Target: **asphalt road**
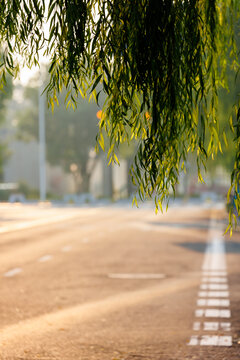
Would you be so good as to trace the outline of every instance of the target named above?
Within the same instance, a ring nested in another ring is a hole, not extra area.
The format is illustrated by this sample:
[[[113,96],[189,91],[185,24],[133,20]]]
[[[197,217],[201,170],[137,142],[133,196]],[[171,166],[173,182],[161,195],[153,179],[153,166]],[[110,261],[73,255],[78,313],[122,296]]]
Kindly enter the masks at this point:
[[[109,207],[93,208],[58,208],[34,206],[0,205],[0,214],[0,360],[147,360],[228,359],[240,360],[240,233],[236,232],[231,238],[224,241],[222,234],[225,215],[224,210],[193,206],[172,208],[165,214],[156,216],[151,208],[138,209]]]

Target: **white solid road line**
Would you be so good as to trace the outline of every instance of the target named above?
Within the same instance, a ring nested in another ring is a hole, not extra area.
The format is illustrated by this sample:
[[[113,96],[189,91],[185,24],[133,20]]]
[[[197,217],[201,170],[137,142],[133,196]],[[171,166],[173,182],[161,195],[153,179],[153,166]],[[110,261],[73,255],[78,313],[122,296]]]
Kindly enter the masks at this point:
[[[164,274],[151,274],[146,273],[142,274],[132,273],[128,273],[124,274],[108,274],[109,279],[110,278],[117,279],[152,279],[162,279],[166,277],[166,275]]]
[[[38,262],[46,262],[52,259],[54,257],[51,255],[46,255],[42,256],[42,257],[38,259]]]
[[[5,277],[12,277],[22,272],[23,270],[20,268],[15,268],[13,269],[12,269],[2,275]]]

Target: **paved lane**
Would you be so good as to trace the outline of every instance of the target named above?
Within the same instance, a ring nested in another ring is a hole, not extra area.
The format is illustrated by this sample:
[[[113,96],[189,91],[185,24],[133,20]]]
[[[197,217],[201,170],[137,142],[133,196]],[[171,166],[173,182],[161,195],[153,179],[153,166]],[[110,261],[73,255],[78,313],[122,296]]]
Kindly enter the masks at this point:
[[[171,208],[167,214],[155,216],[152,209],[139,210],[110,208],[86,209],[36,209],[37,216],[33,208],[31,217],[26,215],[24,220],[28,227],[2,232],[0,242],[0,274],[1,278],[0,319],[0,359],[48,360],[95,359],[103,360],[158,359],[239,359],[240,320],[239,315],[239,275],[240,237],[237,232],[231,240],[226,260],[227,268],[219,269],[219,259],[208,260],[208,268],[201,269],[206,262],[205,249],[213,229],[221,225],[222,211],[195,208]],[[232,318],[208,320],[204,317],[196,318],[196,310],[219,312],[229,310]],[[226,342],[220,346],[201,346],[202,341],[208,342],[210,334],[219,338],[214,343]],[[22,219],[18,208],[14,226]],[[195,346],[188,346],[193,336],[197,336]],[[198,289],[202,286],[208,287],[214,285],[216,289]],[[30,226],[39,217],[41,224]],[[214,227],[210,219],[216,219]]]

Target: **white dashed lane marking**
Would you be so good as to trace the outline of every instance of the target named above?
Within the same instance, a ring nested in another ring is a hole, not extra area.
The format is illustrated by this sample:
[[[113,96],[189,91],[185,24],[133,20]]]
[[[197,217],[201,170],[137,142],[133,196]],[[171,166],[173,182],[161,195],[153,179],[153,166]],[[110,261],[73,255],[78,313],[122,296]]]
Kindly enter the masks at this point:
[[[232,346],[232,337],[230,336],[225,336],[209,335],[205,335],[199,336],[195,335],[191,337],[189,344],[190,345],[197,346],[195,345],[208,346]]]
[[[70,252],[72,250],[72,246],[68,245],[69,246],[65,246],[60,250],[63,252]]]
[[[227,275],[226,271],[203,271],[203,274],[201,275],[206,276],[227,276]]]
[[[4,277],[12,277],[22,272],[23,270],[20,268],[14,268],[10,270],[3,274]],[[43,263],[52,260],[53,256],[48,254],[43,256],[38,259],[38,262]],[[63,252],[68,252],[72,250],[72,246],[71,245],[67,245],[61,248],[62,253]]]
[[[216,331],[220,330],[225,331],[230,331],[231,329],[231,323],[229,322],[204,322],[203,325],[203,330],[206,331]]]
[[[144,274],[140,274],[134,273],[136,274],[131,273],[128,273],[124,274],[108,274],[109,279],[110,278],[117,279],[152,279],[162,279],[166,277],[164,274]]]
[[[210,292],[204,291],[200,291],[198,294],[199,297],[208,297],[215,298],[213,297],[220,298],[225,298],[229,297],[229,292],[227,291],[208,291]]]
[[[194,322],[193,326],[193,330],[195,331],[199,331],[201,327],[201,323],[199,322]]]
[[[49,214],[49,217],[46,217],[38,219],[34,219],[24,222],[20,222],[10,225],[2,226],[0,229],[0,233],[6,233],[14,231],[22,230],[50,224],[57,223],[63,221],[71,220],[76,218],[80,218],[78,213],[71,213],[69,214],[60,215],[54,214]],[[92,209],[88,212],[94,213],[94,209]]]
[[[49,261],[54,257],[51,255],[46,255],[42,256],[42,257],[38,259],[38,262],[45,262]]]
[[[202,284],[200,287],[201,290],[228,290],[228,285],[226,284],[216,284],[212,283],[214,284]]]
[[[193,323],[193,331],[199,332],[191,337],[188,345],[193,346],[232,346],[232,336],[226,334],[231,330],[231,323],[224,321],[204,321],[205,318],[222,319],[230,319],[231,316],[229,294],[227,280],[226,262],[224,241],[221,233],[222,229],[214,220],[212,220],[209,232],[209,242],[206,249],[202,270],[202,280],[200,286],[200,291],[198,292],[197,307],[201,307],[195,310],[195,317],[200,320]],[[210,335],[203,332],[216,332]]]
[[[204,277],[202,280],[202,282],[213,283],[226,283],[227,281],[228,280],[224,277],[208,277],[210,278]]]
[[[23,270],[20,268],[15,268],[13,269],[12,269],[2,275],[5,277],[12,277],[22,272]]]
[[[16,268],[14,268],[8,271],[3,274],[4,277],[12,277],[16,275],[17,275],[23,271],[23,269],[18,267]],[[38,259],[38,262],[43,263],[52,260],[53,256],[48,254],[43,256]],[[72,246],[71,245],[67,245],[61,248],[62,253],[63,252],[68,252],[72,250]]]
[[[230,318],[231,316],[230,310],[228,309],[197,309],[195,312],[195,316],[198,317],[204,317],[219,318],[217,317],[224,318]]]
[[[225,307],[229,307],[230,303],[229,299],[202,299],[202,298],[197,300],[197,305],[200,306],[216,306]]]
[[[188,344],[188,345],[193,346],[199,345],[198,336],[196,335],[192,335],[194,336],[191,336],[190,340]]]

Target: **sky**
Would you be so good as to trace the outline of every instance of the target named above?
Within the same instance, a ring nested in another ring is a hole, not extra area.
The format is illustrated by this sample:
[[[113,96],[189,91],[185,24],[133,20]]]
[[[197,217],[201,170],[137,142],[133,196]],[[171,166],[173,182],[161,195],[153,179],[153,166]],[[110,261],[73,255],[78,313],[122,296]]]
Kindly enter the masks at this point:
[[[21,69],[20,73],[17,79],[14,80],[14,84],[18,85],[19,83],[24,86],[26,86],[31,78],[39,71],[39,67],[32,67],[30,70],[26,65],[25,67]],[[43,56],[43,51],[44,53],[45,49],[42,49],[41,53],[39,53],[39,63],[45,64],[48,62],[49,62],[47,58]],[[46,21],[45,24],[43,26],[45,37],[48,38],[49,34],[49,25]],[[47,18],[47,14],[48,10],[49,0],[45,0],[45,18]]]
[[[14,80],[14,84],[18,85],[19,83],[24,86],[26,86],[31,78],[35,75],[38,70],[37,66],[31,69],[25,67],[22,69],[21,70],[18,78]]]

